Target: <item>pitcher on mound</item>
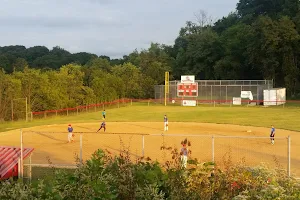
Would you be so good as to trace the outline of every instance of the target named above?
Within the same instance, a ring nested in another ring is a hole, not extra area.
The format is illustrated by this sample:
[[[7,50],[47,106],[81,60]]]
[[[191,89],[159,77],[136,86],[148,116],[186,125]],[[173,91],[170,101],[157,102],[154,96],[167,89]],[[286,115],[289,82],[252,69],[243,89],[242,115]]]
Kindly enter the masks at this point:
[[[167,115],[164,115],[164,131],[168,131],[168,120]]]

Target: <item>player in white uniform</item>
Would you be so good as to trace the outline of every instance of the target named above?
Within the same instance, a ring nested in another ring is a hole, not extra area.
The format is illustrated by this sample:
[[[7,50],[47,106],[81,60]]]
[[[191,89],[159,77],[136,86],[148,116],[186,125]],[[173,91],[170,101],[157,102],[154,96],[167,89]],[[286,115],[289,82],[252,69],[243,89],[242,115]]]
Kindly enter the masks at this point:
[[[164,115],[164,131],[168,131],[168,120],[167,115]]]
[[[187,147],[186,148],[186,144],[182,144],[183,146],[181,149],[180,156],[181,154],[181,164],[182,168],[186,168],[187,167],[187,163],[189,151]]]

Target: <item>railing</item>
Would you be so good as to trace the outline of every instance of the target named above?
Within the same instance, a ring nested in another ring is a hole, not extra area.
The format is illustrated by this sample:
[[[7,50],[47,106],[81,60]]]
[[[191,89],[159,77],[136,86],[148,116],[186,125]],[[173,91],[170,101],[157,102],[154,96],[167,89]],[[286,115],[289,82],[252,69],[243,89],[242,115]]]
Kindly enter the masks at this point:
[[[77,115],[80,113],[85,112],[89,112],[94,111],[96,112],[100,110],[100,109],[103,110],[108,108],[117,107],[117,108],[120,107],[124,106],[129,103],[132,102],[131,99],[119,99],[112,101],[108,102],[104,102],[95,104],[77,106],[72,108],[66,108],[54,110],[37,111],[33,112],[30,113],[30,119],[31,121],[35,118],[39,116],[46,118],[53,115],[57,116],[58,114],[67,116],[71,114],[75,114]]]

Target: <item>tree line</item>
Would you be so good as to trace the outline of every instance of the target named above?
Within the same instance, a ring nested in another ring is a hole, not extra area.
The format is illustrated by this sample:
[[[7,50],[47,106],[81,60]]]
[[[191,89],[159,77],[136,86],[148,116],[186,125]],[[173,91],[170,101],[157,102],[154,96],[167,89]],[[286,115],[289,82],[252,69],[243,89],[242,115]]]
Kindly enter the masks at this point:
[[[27,97],[30,109],[36,111],[48,109],[56,109],[118,98],[154,98],[154,85],[164,83],[164,71],[171,71],[171,79],[180,79],[180,75],[189,74],[195,75],[197,79],[251,79],[255,80],[262,79],[273,79],[276,87],[286,87],[288,98],[300,98],[299,76],[300,46],[300,4],[298,0],[241,0],[237,3],[236,10],[219,20],[215,21],[206,13],[202,11],[195,14],[196,18],[195,22],[187,21],[185,26],[180,29],[178,36],[175,40],[173,45],[168,45],[152,43],[148,49],[140,51],[136,50],[120,59],[111,59],[107,56],[98,56],[94,54],[83,52],[73,54],[59,47],[55,47],[51,50],[43,46],[38,46],[27,48],[23,46],[12,46],[0,47],[0,102],[0,120],[7,119],[10,114],[10,103],[12,99]]]

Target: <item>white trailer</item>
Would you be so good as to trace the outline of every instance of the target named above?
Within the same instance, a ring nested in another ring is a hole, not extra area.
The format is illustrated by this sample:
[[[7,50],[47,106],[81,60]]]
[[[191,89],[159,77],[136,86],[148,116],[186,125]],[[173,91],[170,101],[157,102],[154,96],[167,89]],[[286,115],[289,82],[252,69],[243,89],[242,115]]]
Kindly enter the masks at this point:
[[[265,106],[276,105],[281,105],[286,103],[286,88],[271,88],[273,89],[268,89],[264,90],[263,95],[264,100],[264,104]]]

